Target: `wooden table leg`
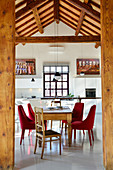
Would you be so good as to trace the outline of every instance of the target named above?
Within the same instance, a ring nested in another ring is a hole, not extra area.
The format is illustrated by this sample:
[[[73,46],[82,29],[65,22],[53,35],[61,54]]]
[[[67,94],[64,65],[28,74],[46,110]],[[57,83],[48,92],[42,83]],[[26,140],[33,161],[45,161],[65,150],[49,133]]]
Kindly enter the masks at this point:
[[[71,145],[72,140],[71,137],[71,127],[72,115],[70,114],[67,115],[68,128],[68,140],[69,148]]]

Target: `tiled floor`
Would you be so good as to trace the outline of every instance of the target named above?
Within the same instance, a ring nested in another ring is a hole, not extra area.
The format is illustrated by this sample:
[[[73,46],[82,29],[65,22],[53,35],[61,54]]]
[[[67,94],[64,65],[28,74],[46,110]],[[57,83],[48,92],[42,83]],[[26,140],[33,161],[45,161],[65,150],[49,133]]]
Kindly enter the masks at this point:
[[[73,142],[71,147],[68,147],[67,142],[67,134],[66,136],[64,131],[62,137],[62,154],[60,157],[59,152],[59,146],[58,142],[53,142],[52,145],[52,150],[50,151],[49,147],[49,143],[46,143],[45,146],[44,155],[44,159],[40,159],[41,153],[41,148],[37,148],[37,153],[35,154],[33,153],[34,149],[35,141],[35,132],[34,130],[28,138],[28,132],[26,131],[25,137],[24,141],[20,147],[19,141],[20,143],[20,130],[19,132],[15,134],[15,168],[13,169],[30,170],[102,170],[104,169],[102,163],[103,162],[102,157],[102,142],[96,139],[96,133],[95,136],[95,140],[94,145],[91,149],[90,147],[87,133],[85,133],[84,141],[82,132],[77,131],[77,139],[76,143],[72,140]],[[59,127],[58,122],[54,122],[53,128],[56,128],[60,130]]]

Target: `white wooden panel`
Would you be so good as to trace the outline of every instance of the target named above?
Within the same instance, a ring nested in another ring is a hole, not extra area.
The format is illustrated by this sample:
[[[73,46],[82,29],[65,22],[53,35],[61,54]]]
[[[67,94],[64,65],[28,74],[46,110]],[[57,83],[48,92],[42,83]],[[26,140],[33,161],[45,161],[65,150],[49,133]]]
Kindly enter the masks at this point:
[[[86,78],[86,86],[85,84],[86,88],[96,88],[96,84],[97,78]]]
[[[18,78],[20,79],[16,79],[15,82],[15,87],[18,88],[42,88],[42,79],[40,78],[35,78],[35,82],[31,82],[31,78],[26,79],[25,77],[24,79]]]
[[[85,96],[85,79],[83,78],[75,78],[74,81],[74,96],[86,97]]]

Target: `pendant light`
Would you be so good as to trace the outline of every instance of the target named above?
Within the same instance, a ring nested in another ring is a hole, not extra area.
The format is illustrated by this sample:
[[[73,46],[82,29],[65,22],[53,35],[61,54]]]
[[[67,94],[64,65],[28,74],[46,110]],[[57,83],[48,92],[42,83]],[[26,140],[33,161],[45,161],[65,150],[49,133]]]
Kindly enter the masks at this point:
[[[53,81],[58,81],[61,77],[61,75],[57,70],[54,76]],[[58,41],[57,43],[57,67],[58,65]],[[56,22],[57,26],[57,37],[58,35],[58,24]]]

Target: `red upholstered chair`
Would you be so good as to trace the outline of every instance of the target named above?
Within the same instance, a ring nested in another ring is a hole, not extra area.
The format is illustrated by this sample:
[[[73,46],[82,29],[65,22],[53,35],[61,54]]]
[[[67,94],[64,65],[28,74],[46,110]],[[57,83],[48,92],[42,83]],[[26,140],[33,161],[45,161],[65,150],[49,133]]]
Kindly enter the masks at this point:
[[[35,121],[35,114],[32,108],[30,103],[27,104],[28,108],[29,118],[34,121]]]
[[[18,107],[18,111],[19,115],[20,123],[22,131],[21,135],[20,144],[21,146],[22,140],[23,138],[24,140],[24,134],[26,129],[35,129],[35,122],[28,118],[26,115],[22,105],[19,105]]]
[[[75,103],[73,110],[72,117],[72,122],[77,121],[82,121],[83,117],[83,115],[84,103]],[[62,120],[62,129],[63,127],[63,123],[67,124],[67,121],[66,120]],[[76,135],[76,129],[74,132],[74,138]],[[83,132],[84,134],[84,131]]]
[[[28,108],[29,118],[34,121],[35,121],[35,114],[32,108],[30,103],[27,104]],[[47,120],[44,121],[45,127],[46,131],[47,129]],[[29,135],[30,133],[31,129],[30,131],[29,129]]]
[[[71,127],[73,128],[71,129],[78,130],[88,130],[89,139],[90,143],[90,146],[92,146],[91,137],[91,133],[92,135],[92,139],[94,142],[93,128],[95,115],[96,107],[96,105],[93,105],[90,109],[89,113],[87,117],[84,121],[76,121],[72,122]]]

